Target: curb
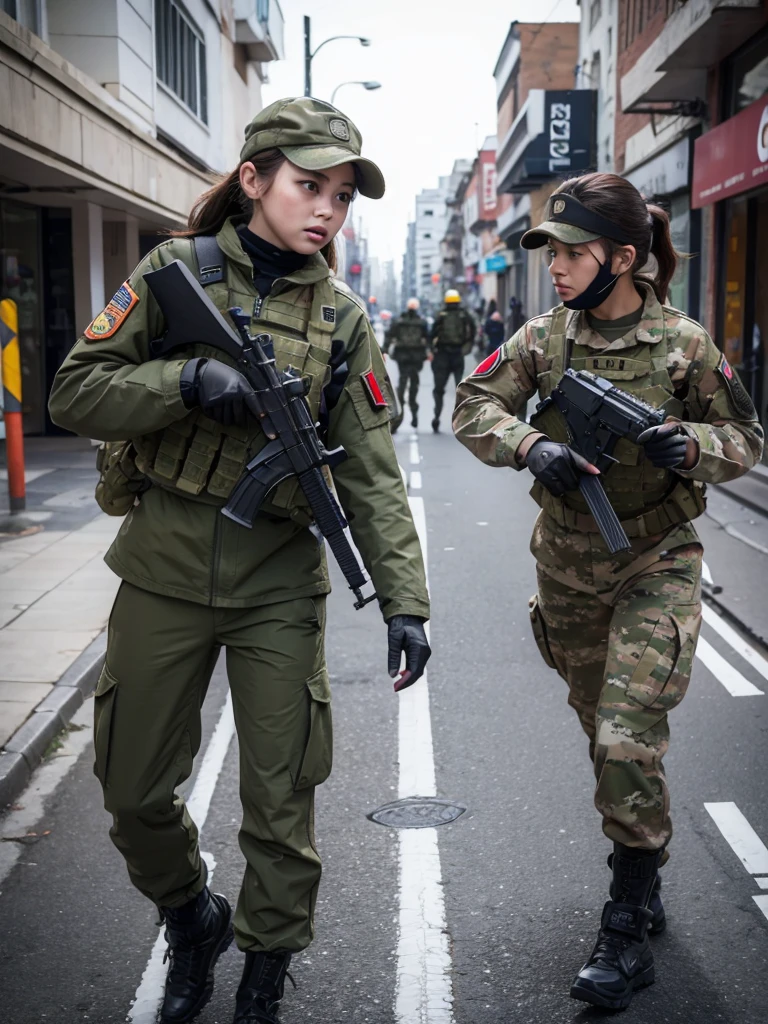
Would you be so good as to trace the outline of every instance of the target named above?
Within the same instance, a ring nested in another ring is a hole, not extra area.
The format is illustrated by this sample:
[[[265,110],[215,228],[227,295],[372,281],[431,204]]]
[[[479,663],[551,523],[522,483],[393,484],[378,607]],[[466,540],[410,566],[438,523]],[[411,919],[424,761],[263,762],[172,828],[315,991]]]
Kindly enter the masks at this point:
[[[38,766],[51,742],[67,725],[75,713],[95,688],[104,663],[106,647],[106,630],[104,630],[78,657],[57,682],[49,694],[39,703],[30,716],[16,731],[0,753],[0,813],[15,800],[27,784],[34,769]]]

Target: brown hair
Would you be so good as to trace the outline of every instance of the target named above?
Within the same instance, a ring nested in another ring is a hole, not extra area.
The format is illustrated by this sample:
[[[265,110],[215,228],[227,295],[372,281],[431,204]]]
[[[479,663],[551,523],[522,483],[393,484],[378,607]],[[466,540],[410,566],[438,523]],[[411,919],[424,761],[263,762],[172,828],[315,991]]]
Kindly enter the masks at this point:
[[[254,203],[244,192],[240,184],[240,164],[234,170],[197,198],[189,215],[187,229],[171,231],[172,236],[192,238],[196,236],[217,234],[229,217],[250,217]],[[266,192],[280,167],[288,160],[278,148],[272,148],[257,153],[249,160],[254,166],[259,176],[267,181]],[[333,239],[320,250],[332,272],[337,270],[337,259],[335,243]]]
[[[674,274],[681,255],[675,249],[671,238],[669,217],[662,208],[651,203],[625,178],[611,173],[590,173],[577,178],[567,179],[555,191],[571,195],[585,207],[616,224],[623,232],[628,244],[634,246],[637,255],[633,271],[637,275],[648,261],[649,254],[654,256],[657,268],[651,282],[659,302],[666,302],[669,284]],[[603,239],[609,260],[619,244]]]

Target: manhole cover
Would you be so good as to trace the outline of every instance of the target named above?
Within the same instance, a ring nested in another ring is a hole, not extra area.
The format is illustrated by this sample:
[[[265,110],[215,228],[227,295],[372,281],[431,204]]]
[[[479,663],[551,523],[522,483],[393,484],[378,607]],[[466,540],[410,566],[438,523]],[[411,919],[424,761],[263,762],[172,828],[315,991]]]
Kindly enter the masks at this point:
[[[439,826],[453,821],[466,811],[466,807],[452,802],[434,798],[412,797],[384,805],[368,815],[369,820],[392,828],[426,828]]]

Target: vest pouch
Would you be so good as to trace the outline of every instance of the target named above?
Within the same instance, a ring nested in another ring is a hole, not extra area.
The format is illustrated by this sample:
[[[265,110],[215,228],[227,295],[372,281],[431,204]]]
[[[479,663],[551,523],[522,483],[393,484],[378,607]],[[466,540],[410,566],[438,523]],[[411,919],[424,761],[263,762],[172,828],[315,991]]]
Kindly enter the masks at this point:
[[[95,489],[95,496],[100,508],[108,515],[121,517],[127,514],[135,503],[137,498],[150,486],[149,480],[137,466],[137,453],[132,441],[123,442],[105,442],[99,446],[96,463],[100,476]]]

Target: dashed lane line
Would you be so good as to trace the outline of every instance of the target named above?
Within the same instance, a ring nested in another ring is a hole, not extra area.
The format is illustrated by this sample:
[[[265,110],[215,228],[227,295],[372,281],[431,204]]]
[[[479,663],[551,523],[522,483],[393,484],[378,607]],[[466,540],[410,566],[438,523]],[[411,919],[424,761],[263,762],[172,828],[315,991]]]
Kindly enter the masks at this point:
[[[746,870],[752,875],[768,875],[768,849],[734,802],[720,802],[716,803],[705,803],[705,807],[723,836],[741,861]],[[768,917],[768,893],[752,895],[753,900],[767,919]],[[755,877],[754,880],[761,889],[768,889],[768,877]]]
[[[410,475],[410,490],[422,490],[422,475],[420,471],[413,470]]]
[[[714,648],[705,638],[700,636],[697,644],[696,655],[721,684],[725,687],[732,696],[749,696],[764,695],[763,691],[758,688],[747,679]]]
[[[764,678],[768,681],[768,661],[732,627],[707,604],[702,604],[702,619],[723,638],[736,653],[751,665]]]

